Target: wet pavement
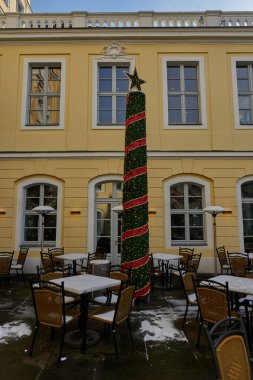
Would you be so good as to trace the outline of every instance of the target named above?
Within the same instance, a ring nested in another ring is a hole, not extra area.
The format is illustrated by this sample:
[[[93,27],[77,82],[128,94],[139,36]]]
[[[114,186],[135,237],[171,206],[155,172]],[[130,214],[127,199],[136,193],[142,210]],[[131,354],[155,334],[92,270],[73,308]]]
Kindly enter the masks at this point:
[[[123,380],[127,379],[164,380],[185,379],[204,380],[215,379],[215,373],[209,348],[204,334],[202,335],[200,349],[195,348],[198,324],[195,318],[196,314],[194,309],[190,310],[184,332],[180,329],[185,308],[185,303],[182,290],[177,287],[171,291],[156,287],[150,298],[136,303],[133,308],[131,318],[135,344],[133,348],[130,342],[127,329],[123,326],[118,330],[117,338],[119,349],[119,360],[115,356],[112,338],[103,336],[103,325],[90,320],[88,322],[88,328],[98,331],[101,336],[99,341],[94,345],[89,345],[84,354],[81,354],[80,349],[65,343],[62,356],[67,359],[58,364],[57,357],[59,350],[59,334],[57,330],[55,340],[51,341],[49,328],[41,327],[40,332],[35,342],[34,352],[31,358],[28,354],[35,320],[30,288],[29,279],[24,284],[13,279],[11,283],[11,289],[4,283],[0,282],[0,380],[62,380],[66,379],[75,380]],[[76,323],[69,328],[76,329]]]

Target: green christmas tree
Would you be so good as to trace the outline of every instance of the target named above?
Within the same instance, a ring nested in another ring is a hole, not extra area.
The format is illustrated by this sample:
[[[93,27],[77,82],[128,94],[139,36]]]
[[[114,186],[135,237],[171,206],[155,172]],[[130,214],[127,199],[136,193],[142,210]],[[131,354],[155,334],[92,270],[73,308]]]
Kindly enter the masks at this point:
[[[141,84],[146,82],[138,78],[136,68],[133,75],[126,73],[131,81],[130,90],[127,98],[126,115],[126,123],[125,146],[123,199],[122,230],[122,265],[126,268],[131,269],[131,277],[136,279],[137,289],[136,287],[135,297],[141,297],[147,295],[150,291],[150,275],[149,252],[148,206],[147,166],[146,137],[145,95],[141,90]]]

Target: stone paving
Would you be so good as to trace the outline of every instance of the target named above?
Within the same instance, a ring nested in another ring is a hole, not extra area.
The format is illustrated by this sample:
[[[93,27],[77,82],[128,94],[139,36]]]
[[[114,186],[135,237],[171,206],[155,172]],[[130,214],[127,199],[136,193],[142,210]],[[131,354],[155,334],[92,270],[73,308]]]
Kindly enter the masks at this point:
[[[111,337],[103,337],[103,326],[92,321],[88,321],[88,327],[100,332],[101,337],[98,343],[88,347],[85,353],[81,354],[80,349],[65,344],[63,353],[66,360],[60,363],[56,361],[59,348],[59,337],[57,333],[54,342],[50,338],[50,330],[42,327],[36,341],[33,356],[30,358],[27,352],[30,346],[34,323],[34,313],[31,296],[29,281],[17,283],[13,278],[10,291],[4,283],[0,282],[0,380],[62,380],[66,379],[77,380],[125,380],[146,379],[172,380],[181,379],[207,380],[215,379],[215,374],[210,352],[205,336],[202,336],[200,350],[195,349],[198,324],[195,318],[197,313],[192,309],[189,314],[184,332],[180,328],[185,307],[183,295],[180,289],[169,291],[160,288],[156,288],[150,297],[135,304],[132,311],[132,325],[134,336],[135,346],[132,348],[126,329],[122,327],[117,335],[119,347],[119,360],[115,358],[113,343]]]

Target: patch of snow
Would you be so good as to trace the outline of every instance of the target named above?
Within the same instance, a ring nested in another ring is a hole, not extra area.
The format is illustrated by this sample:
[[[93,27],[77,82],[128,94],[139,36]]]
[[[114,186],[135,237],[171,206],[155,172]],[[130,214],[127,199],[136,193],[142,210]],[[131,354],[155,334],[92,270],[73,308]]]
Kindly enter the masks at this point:
[[[15,322],[6,323],[2,325],[0,325],[0,344],[7,344],[11,341],[19,339],[23,337],[23,336],[27,336],[31,335],[31,329],[27,324],[20,321],[13,321]]]
[[[133,313],[141,319],[141,326],[139,330],[139,334],[144,334],[144,341],[163,342],[171,340],[176,341],[187,341],[183,331],[178,330],[174,325],[175,319],[173,314],[169,308],[161,308],[159,309],[142,311]]]

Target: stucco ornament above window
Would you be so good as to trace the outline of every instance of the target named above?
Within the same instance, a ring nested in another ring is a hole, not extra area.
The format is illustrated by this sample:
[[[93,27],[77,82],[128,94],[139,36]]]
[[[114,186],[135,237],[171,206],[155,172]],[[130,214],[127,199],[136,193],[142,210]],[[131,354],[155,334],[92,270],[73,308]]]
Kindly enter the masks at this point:
[[[105,56],[108,56],[114,58],[127,55],[126,51],[125,53],[125,48],[121,46],[114,41],[113,40],[111,44],[104,47],[104,51],[101,53]]]

